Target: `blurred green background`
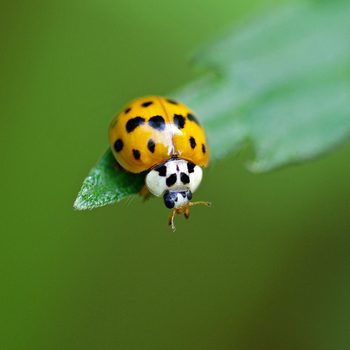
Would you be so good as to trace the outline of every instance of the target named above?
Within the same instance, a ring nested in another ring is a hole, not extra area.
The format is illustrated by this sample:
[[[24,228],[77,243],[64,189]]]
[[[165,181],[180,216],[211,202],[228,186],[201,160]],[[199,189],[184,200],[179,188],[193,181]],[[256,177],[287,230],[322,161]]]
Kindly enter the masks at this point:
[[[74,212],[72,205],[84,177],[107,147],[107,124],[122,105],[136,96],[147,94],[168,94],[194,77],[187,60],[191,53],[218,33],[263,9],[274,8],[280,1],[153,1],[39,1],[1,1],[0,22],[0,95],[2,167],[1,178],[1,270],[0,349],[288,349],[348,349],[350,345],[350,218],[349,145],[343,145],[337,152],[307,164],[288,168],[264,175],[253,175],[244,170],[244,163],[251,155],[249,151],[227,158],[208,169],[196,199],[213,201],[213,208],[193,208],[191,220],[177,219],[177,231],[174,235],[166,224],[167,211],[160,200],[152,200],[145,204],[138,198],[89,212]]]

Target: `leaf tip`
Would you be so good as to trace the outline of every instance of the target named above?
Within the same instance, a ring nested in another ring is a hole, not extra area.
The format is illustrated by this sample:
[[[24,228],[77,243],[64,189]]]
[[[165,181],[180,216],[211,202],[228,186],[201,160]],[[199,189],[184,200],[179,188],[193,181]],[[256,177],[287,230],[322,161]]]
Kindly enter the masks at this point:
[[[89,209],[89,208],[86,202],[82,199],[80,195],[78,195],[73,204],[73,208],[74,210],[78,210],[80,211]]]

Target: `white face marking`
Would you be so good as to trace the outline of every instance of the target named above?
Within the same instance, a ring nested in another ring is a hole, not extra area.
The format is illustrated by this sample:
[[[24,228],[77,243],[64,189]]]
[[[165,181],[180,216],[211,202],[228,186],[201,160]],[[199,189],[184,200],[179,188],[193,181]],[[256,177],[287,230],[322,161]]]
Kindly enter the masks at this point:
[[[176,192],[185,192],[189,190],[193,193],[198,187],[202,178],[202,169],[198,166],[194,165],[183,159],[172,159],[164,164],[150,171],[146,177],[146,185],[151,193],[156,196],[161,196],[165,191]]]
[[[185,205],[189,202],[189,199],[187,197],[185,192],[179,193],[181,192],[178,192],[176,193],[177,197],[175,203],[175,208],[181,207]]]

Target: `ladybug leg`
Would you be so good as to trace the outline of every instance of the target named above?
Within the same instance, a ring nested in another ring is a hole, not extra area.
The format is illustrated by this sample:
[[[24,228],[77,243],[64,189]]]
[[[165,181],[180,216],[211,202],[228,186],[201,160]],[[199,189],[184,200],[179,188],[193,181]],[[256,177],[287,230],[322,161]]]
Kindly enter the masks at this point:
[[[175,224],[174,223],[174,219],[177,212],[176,209],[173,209],[170,214],[169,216],[168,223],[171,227],[173,232],[177,231],[176,230]]]
[[[149,199],[152,195],[148,189],[146,185],[145,184],[139,192],[139,194],[142,198],[143,196],[143,201],[145,201]]]
[[[189,219],[190,211],[189,206],[187,206],[184,211],[184,215],[186,219]]]

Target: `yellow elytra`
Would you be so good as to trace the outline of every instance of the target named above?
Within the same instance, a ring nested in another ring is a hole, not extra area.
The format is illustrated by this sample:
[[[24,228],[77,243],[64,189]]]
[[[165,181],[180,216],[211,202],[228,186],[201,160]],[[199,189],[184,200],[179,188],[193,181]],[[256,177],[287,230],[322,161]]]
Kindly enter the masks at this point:
[[[145,171],[165,162],[173,157],[176,157],[187,160],[199,166],[204,167],[208,166],[209,156],[209,151],[204,131],[200,125],[198,119],[190,109],[186,105],[168,98],[157,96],[148,96],[135,99],[131,103],[127,104],[111,123],[109,130],[109,139],[112,151],[119,164],[126,170],[133,173],[139,173]]]

